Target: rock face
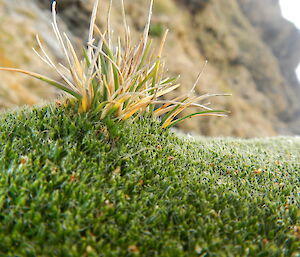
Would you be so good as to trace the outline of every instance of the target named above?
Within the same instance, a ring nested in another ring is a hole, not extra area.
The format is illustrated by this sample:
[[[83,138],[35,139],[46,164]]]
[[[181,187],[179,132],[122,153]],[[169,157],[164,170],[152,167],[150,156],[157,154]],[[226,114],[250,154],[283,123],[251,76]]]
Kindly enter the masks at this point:
[[[51,22],[51,14],[48,9],[42,9],[33,1],[5,0],[0,0],[0,66],[20,68],[40,73],[45,74],[49,77],[56,77],[56,74],[33,53],[32,48],[39,49],[36,40],[37,33],[50,57],[57,61],[63,56],[54,39],[54,35],[52,31]],[[0,72],[0,108],[11,108],[15,106],[37,104],[57,96],[58,92],[52,88],[38,81],[17,73],[12,73]],[[61,24],[63,30],[72,35],[65,25]]]
[[[271,50],[274,56],[277,58],[284,81],[284,94],[288,102],[289,108],[278,117],[285,122],[288,123],[291,130],[299,134],[300,126],[299,118],[300,112],[300,105],[299,101],[300,97],[300,86],[295,71],[299,63],[300,57],[300,34],[298,29],[291,23],[282,18],[278,0],[268,0],[264,1],[254,0],[238,0],[241,9],[252,25],[258,33],[263,41]],[[261,10],[258,13],[257,10]]]
[[[253,137],[275,135],[279,133],[300,133],[300,86],[294,71],[300,60],[300,33],[292,24],[282,18],[277,0],[230,0],[226,1],[212,0],[155,0],[154,15],[152,22],[151,33],[155,44],[164,28],[170,28],[170,34],[164,51],[170,74],[180,74],[182,87],[176,94],[189,90],[207,58],[209,63],[200,81],[197,93],[233,93],[232,97],[223,97],[212,99],[213,106],[230,110],[232,114],[227,118],[191,119],[181,125],[182,130],[197,132],[206,135]],[[56,47],[50,24],[50,0],[21,1],[15,0],[0,0],[0,66],[15,66],[45,73],[56,76],[30,52],[32,44],[36,47],[34,36],[38,32],[49,51],[54,50],[52,57],[60,61],[61,54]],[[32,104],[56,95],[55,91],[40,83],[24,77],[1,73],[0,87],[2,92],[10,92],[11,96],[1,93],[1,107],[10,107],[14,105]],[[75,42],[79,43],[87,38],[87,32],[93,0],[59,0],[58,5],[60,27],[70,35]],[[129,23],[134,38],[138,39],[146,18],[149,0],[125,1]],[[120,32],[121,14],[119,1],[115,0],[112,15],[116,33]],[[104,25],[108,1],[102,0],[99,10],[98,23]]]

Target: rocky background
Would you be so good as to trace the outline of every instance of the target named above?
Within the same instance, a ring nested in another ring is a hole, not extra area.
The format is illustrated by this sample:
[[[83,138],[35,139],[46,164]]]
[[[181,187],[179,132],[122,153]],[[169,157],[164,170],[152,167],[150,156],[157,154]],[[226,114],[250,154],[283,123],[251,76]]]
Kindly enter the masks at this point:
[[[166,27],[170,30],[164,53],[170,73],[176,75],[181,74],[181,88],[177,94],[190,89],[207,58],[209,62],[197,88],[197,93],[232,93],[232,97],[221,97],[210,100],[213,107],[231,110],[229,118],[217,118],[191,119],[181,125],[183,130],[214,136],[233,136],[246,137],[269,136],[280,134],[300,134],[300,86],[295,73],[295,69],[300,61],[300,33],[292,24],[282,18],[278,0],[229,0],[225,1],[213,0],[155,0],[154,15],[152,20],[151,33],[154,42],[158,41]],[[36,46],[35,35],[39,34],[48,51],[53,58],[59,61],[61,57],[51,27],[50,0],[33,0],[29,1],[11,0],[0,0],[0,66],[18,67],[52,76],[52,72],[36,57],[31,48]],[[5,109],[24,104],[31,105],[57,97],[58,93],[52,88],[38,81],[17,74],[0,72],[0,108]],[[93,0],[57,0],[60,29],[67,33],[76,44],[80,45],[87,37],[87,32]],[[125,0],[126,9],[133,36],[137,40],[145,22],[149,0]],[[114,7],[112,13],[115,33],[119,33],[121,25],[120,1],[114,0]],[[108,5],[107,0],[101,0],[97,23],[103,26]]]

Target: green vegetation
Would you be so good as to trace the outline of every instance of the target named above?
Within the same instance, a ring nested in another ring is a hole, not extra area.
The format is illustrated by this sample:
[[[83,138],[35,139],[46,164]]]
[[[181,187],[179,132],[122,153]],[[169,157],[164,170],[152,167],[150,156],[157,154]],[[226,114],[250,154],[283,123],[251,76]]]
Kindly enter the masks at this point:
[[[161,128],[159,122],[141,117],[135,121],[117,122],[109,119],[99,120],[97,112],[79,113],[70,107],[54,106],[31,109],[1,115],[0,131],[0,256],[175,256],[299,256],[300,250],[299,182],[300,172],[300,138],[259,139],[253,140],[197,138],[197,140],[179,136]]]
[[[154,37],[159,37],[163,36],[164,31],[164,27],[163,29],[164,25],[163,24],[158,22],[159,23],[152,24],[150,27],[149,31],[149,35],[153,36]]]

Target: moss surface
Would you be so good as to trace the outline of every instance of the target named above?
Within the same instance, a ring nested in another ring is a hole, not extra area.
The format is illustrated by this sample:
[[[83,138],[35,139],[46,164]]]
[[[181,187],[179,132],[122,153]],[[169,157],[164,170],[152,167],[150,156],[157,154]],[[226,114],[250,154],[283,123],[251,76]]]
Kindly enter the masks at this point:
[[[280,256],[298,256],[300,244],[299,178],[300,174],[300,138],[283,138],[250,140],[195,138],[178,137],[169,131],[160,129],[156,122],[144,118],[135,122],[116,123],[110,120],[100,122],[94,114],[79,115],[65,109],[52,106],[2,115],[0,129],[0,256]]]

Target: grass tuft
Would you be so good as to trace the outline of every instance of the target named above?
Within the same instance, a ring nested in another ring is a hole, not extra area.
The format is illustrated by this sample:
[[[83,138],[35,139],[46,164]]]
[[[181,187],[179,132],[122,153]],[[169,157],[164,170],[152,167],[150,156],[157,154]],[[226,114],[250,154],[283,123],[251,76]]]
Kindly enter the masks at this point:
[[[65,56],[64,64],[57,64],[49,57],[37,35],[36,39],[40,49],[40,53],[34,49],[35,53],[48,65],[56,71],[63,82],[59,82],[45,76],[32,72],[11,68],[0,68],[0,70],[19,72],[41,80],[67,93],[77,100],[78,112],[85,112],[92,110],[97,110],[101,120],[108,116],[112,116],[121,120],[126,120],[131,117],[136,118],[147,113],[157,117],[162,117],[160,125],[164,128],[169,128],[186,119],[195,116],[225,116],[225,110],[213,110],[200,102],[218,94],[207,94],[200,96],[194,96],[193,92],[198,82],[200,74],[191,90],[184,95],[170,100],[165,100],[165,95],[175,90],[180,86],[177,82],[177,78],[170,78],[165,76],[165,63],[162,57],[163,48],[168,34],[168,29],[163,33],[159,48],[155,50],[151,48],[151,41],[148,37],[152,13],[153,0],[150,1],[149,13],[141,39],[137,44],[133,44],[131,39],[130,30],[127,24],[123,0],[121,0],[124,30],[124,38],[114,38],[110,23],[111,1],[107,13],[107,26],[103,32],[95,23],[99,0],[95,0],[90,22],[88,42],[83,49],[83,59],[79,57],[66,33],[61,33],[58,26],[56,16],[56,0],[52,5],[52,13],[53,19],[52,26],[57,42]],[[203,110],[194,112],[180,118],[177,116],[184,110],[197,107]]]

